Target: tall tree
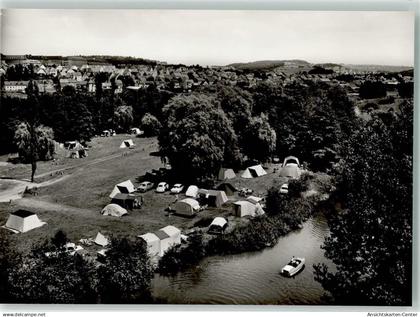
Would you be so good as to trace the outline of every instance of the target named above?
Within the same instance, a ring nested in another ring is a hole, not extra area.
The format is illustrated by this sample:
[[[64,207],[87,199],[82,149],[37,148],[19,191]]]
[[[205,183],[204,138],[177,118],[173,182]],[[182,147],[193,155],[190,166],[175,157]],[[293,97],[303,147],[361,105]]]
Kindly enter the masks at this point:
[[[225,164],[230,165],[237,163],[240,159],[240,154],[237,142],[237,137],[233,129],[230,121],[226,116],[216,99],[213,97],[202,94],[193,94],[191,95],[180,95],[172,98],[164,110],[165,121],[162,125],[163,127],[159,136],[159,142],[162,154],[168,157],[172,166],[173,170],[177,172],[179,177],[185,180],[190,180],[203,182],[214,177],[221,165]]]
[[[111,245],[106,254],[105,264],[98,268],[98,289],[102,303],[138,303],[150,301],[150,295],[151,279],[153,276],[153,270],[147,252],[147,247],[137,239],[133,241],[126,238],[112,238]]]
[[[324,264],[315,266],[315,277],[330,294],[336,304],[377,305],[411,305],[412,236],[412,117],[412,104],[405,104],[401,107],[405,110],[398,116],[388,113],[375,117],[357,132],[350,141],[340,170],[342,174],[338,183],[337,200],[343,204],[343,210],[332,214],[329,220],[331,235],[324,241],[325,255],[335,263],[337,269],[331,273]]]

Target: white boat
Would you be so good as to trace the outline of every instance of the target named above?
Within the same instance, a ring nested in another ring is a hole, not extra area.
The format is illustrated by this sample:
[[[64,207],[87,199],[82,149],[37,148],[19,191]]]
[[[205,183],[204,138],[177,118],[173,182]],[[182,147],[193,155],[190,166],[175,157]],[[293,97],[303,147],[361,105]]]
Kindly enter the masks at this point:
[[[305,263],[305,258],[300,258],[292,257],[292,258],[288,264],[282,268],[282,269],[281,273],[286,276],[291,277],[295,275],[304,267]]]

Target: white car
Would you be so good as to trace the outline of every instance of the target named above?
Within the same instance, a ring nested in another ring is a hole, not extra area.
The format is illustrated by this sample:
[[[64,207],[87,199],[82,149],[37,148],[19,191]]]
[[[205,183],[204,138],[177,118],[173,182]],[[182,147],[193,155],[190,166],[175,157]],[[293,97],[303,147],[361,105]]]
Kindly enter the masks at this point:
[[[282,268],[282,274],[286,276],[291,277],[295,275],[300,271],[302,270],[305,264],[305,258],[300,258],[292,257],[292,258],[288,264]]]
[[[141,192],[145,192],[151,189],[152,189],[154,184],[148,181],[144,181],[146,182],[142,182],[137,189],[137,190]]]
[[[155,191],[158,193],[163,193],[167,190],[169,189],[169,185],[165,182],[160,182],[157,187]]]
[[[288,194],[288,184],[287,183],[283,184],[280,188],[280,193],[283,194]]]
[[[183,185],[178,183],[179,184],[175,184],[171,190],[171,193],[176,194],[180,193],[182,191],[184,187]]]

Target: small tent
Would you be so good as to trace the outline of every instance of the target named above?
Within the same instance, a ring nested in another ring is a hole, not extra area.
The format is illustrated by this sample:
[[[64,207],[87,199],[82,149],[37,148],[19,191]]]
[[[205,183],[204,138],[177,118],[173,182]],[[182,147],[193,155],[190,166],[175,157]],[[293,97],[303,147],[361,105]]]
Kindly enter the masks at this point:
[[[132,135],[139,136],[139,135],[143,135],[144,133],[143,131],[138,128],[132,128],[130,131]]]
[[[228,223],[226,219],[222,217],[216,217],[212,222],[209,227],[208,232],[211,233],[219,234],[224,232],[228,225]]]
[[[235,172],[231,169],[223,168],[224,167],[220,168],[218,175],[218,180],[222,180],[231,179],[235,178],[236,176]]]
[[[148,233],[138,236],[140,238],[146,243],[148,254],[152,257],[160,255],[160,240],[158,236],[157,236],[153,233]]]
[[[232,184],[228,183],[223,183],[216,187],[217,190],[223,191],[225,192],[227,196],[233,196],[236,191],[236,189]]]
[[[192,186],[189,186],[185,194],[188,197],[196,198],[198,193],[198,187],[194,185],[190,185]]]
[[[20,232],[23,233],[42,226],[46,223],[39,220],[36,214],[30,211],[24,210],[18,210],[11,213],[6,223],[3,227],[12,231],[16,233]]]
[[[191,216],[195,215],[199,210],[200,206],[197,200],[190,198],[186,198],[184,199],[176,202],[174,206],[175,212],[180,215]]]
[[[133,183],[132,184],[131,180],[127,180],[127,181],[122,182],[114,186],[114,188],[109,197],[113,199],[116,194],[121,193],[128,194],[134,192],[135,190]]]
[[[280,172],[280,176],[296,179],[300,178],[301,173],[299,161],[296,157],[292,156],[289,156],[285,158]]]
[[[120,148],[133,148],[135,145],[133,141],[131,140],[133,139],[129,139],[122,141],[122,144],[121,142]]]
[[[181,243],[181,231],[177,228],[173,226],[167,226],[159,230],[154,233],[160,240],[160,256],[161,256],[170,248],[175,245],[177,245]]]
[[[249,167],[242,173],[241,177],[244,178],[253,178],[262,176],[267,174],[267,173],[261,165],[256,165]]]
[[[99,232],[98,233],[94,241],[94,243],[103,247],[104,247],[109,244],[109,240],[103,235]]]
[[[119,193],[118,193],[112,198],[111,202],[112,204],[116,204],[122,207],[123,208],[131,210],[136,208],[140,208],[142,203],[142,197],[136,197],[131,194]]]
[[[227,196],[225,192],[220,190],[211,190],[201,189],[197,192],[201,200],[206,204],[213,207],[219,207],[226,203],[228,200]]]
[[[249,201],[236,201],[238,202],[234,202],[234,212],[235,216],[240,217],[250,216],[252,217],[264,214],[264,212],[260,204],[258,203],[255,204]]]
[[[105,207],[102,209],[101,214],[105,216],[108,216],[121,217],[127,214],[128,214],[127,210],[116,204],[113,203],[109,204]]]

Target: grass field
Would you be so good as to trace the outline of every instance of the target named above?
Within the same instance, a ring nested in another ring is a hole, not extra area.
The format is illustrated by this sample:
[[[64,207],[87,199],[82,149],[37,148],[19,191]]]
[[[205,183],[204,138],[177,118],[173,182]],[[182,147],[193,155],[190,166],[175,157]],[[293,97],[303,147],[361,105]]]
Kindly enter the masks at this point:
[[[94,238],[98,231],[106,235],[125,236],[135,236],[156,230],[167,225],[173,225],[183,229],[191,228],[199,219],[220,216],[228,217],[233,221],[241,221],[230,216],[232,209],[232,203],[227,203],[221,209],[209,208],[201,212],[195,218],[185,218],[173,215],[168,216],[164,209],[174,201],[175,197],[168,193],[158,194],[152,190],[142,194],[144,201],[142,208],[132,211],[128,215],[121,218],[107,217],[100,214],[101,209],[110,202],[109,196],[115,184],[130,179],[137,188],[139,183],[137,178],[152,170],[163,166],[159,157],[149,154],[158,150],[157,138],[135,138],[136,148],[129,150],[119,148],[120,142],[128,136],[119,135],[111,138],[96,138],[92,140],[88,158],[79,159],[71,159],[60,157],[54,162],[41,162],[38,173],[45,173],[43,180],[64,177],[53,172],[61,168],[66,178],[51,185],[37,188],[38,195],[34,196],[27,195],[22,199],[7,203],[0,204],[0,225],[5,223],[10,211],[22,208],[36,212],[41,220],[47,222],[46,226],[21,234],[12,235],[12,242],[19,250],[26,252],[34,245],[41,243],[48,237],[52,237],[59,228],[66,232],[69,238],[75,242],[82,238]],[[251,179],[243,179],[239,177],[229,181],[238,188],[247,187],[253,189],[257,195],[263,195],[272,184],[280,184],[284,182],[270,167],[267,175],[259,178]],[[10,177],[20,178],[22,173],[30,173],[30,167],[26,165],[11,166],[8,163]],[[96,251],[101,247],[91,246],[89,250]]]

